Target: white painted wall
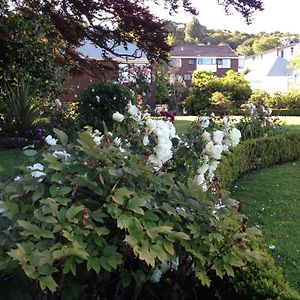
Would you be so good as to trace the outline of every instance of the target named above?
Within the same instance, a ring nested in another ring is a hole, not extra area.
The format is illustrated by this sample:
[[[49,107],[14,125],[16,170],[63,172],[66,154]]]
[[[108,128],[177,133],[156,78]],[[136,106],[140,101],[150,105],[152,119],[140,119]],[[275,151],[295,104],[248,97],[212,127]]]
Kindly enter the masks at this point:
[[[249,82],[253,89],[259,89],[264,90],[270,93],[279,92],[284,92],[290,89],[300,88],[300,74],[294,71],[293,73],[283,68],[282,73],[275,76],[270,76],[271,70],[273,70],[275,65],[276,61],[281,60],[288,64],[291,59],[297,54],[300,53],[300,42],[294,46],[289,46],[283,49],[283,58],[281,58],[281,49],[274,49],[273,51],[269,51],[253,56],[247,57],[245,60],[245,69],[249,69],[251,71],[245,77]],[[293,52],[291,49],[293,47]]]

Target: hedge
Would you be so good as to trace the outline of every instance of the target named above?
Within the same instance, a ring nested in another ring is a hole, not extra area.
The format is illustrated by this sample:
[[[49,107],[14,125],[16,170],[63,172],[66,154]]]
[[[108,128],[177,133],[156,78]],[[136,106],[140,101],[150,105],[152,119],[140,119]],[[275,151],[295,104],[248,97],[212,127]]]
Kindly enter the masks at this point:
[[[210,109],[207,109],[199,111],[199,115],[209,115],[212,113],[216,114],[217,115],[229,115],[238,116],[245,115],[246,113],[244,109],[226,109],[222,110]],[[296,108],[294,109],[276,109],[272,110],[272,115],[275,116],[300,116],[300,108]]]
[[[216,173],[222,179],[222,184],[225,188],[229,188],[232,183],[242,174],[246,173],[253,170],[257,170],[277,164],[296,160],[300,159],[300,130],[296,130],[291,132],[280,135],[269,137],[259,138],[250,140],[246,140],[236,147],[222,159],[222,161]]]

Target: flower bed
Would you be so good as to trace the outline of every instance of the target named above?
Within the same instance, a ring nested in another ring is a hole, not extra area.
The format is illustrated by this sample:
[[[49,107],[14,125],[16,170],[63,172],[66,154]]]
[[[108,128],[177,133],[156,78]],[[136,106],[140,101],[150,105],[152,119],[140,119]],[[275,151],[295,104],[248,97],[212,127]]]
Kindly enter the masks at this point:
[[[22,168],[22,173],[1,188],[2,198],[0,205],[2,212],[0,219],[5,220],[1,233],[5,242],[0,250],[0,267],[6,271],[2,279],[8,284],[11,275],[27,283],[26,295],[38,294],[41,298],[47,294],[54,298],[76,298],[97,296],[104,299],[115,297],[121,299],[154,299],[193,299],[205,295],[209,297],[226,293],[224,289],[230,278],[247,270],[249,265],[258,263],[268,256],[260,247],[260,230],[248,226],[247,218],[237,210],[237,201],[231,199],[225,191],[221,189],[218,179],[214,176],[222,155],[238,144],[240,139],[240,132],[231,125],[228,118],[220,120],[211,120],[207,117],[200,118],[194,125],[189,135],[179,138],[171,122],[155,119],[130,103],[126,114],[114,113],[112,117],[116,124],[114,132],[100,132],[91,128],[79,133],[76,143],[70,142],[67,135],[59,130],[54,130],[56,137],[47,136],[43,159]],[[265,286],[268,295],[275,291]],[[233,298],[240,292],[234,291]]]

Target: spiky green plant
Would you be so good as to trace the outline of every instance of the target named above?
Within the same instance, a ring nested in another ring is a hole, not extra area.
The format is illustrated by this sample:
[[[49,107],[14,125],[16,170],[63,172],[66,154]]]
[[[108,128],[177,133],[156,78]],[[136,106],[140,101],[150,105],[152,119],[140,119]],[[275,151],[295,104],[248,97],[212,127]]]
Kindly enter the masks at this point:
[[[17,132],[22,134],[27,130],[33,127],[35,122],[36,122],[40,113],[41,103],[36,95],[36,91],[32,87],[30,78],[24,78],[20,80],[20,83],[12,87],[8,87],[7,90],[8,92],[6,97],[2,99],[0,106],[1,116],[1,128],[3,132]]]

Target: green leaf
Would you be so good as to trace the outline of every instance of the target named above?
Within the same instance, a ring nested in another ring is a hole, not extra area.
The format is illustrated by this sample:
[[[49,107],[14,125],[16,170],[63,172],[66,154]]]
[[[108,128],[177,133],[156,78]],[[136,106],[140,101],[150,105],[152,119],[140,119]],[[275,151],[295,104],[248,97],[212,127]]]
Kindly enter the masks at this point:
[[[165,240],[163,242],[164,248],[169,254],[173,256],[175,254],[174,247],[173,243],[169,241]]]
[[[9,200],[10,201],[4,201],[6,202],[0,201],[0,208],[2,208],[4,210],[2,214],[4,216],[8,218],[8,219],[12,219],[15,215],[19,213],[19,209],[18,204],[14,202]]]
[[[76,263],[72,257],[67,259],[66,260],[64,266],[63,273],[66,274],[70,272],[75,276],[76,276]]]
[[[43,153],[44,160],[49,163],[49,168],[57,171],[61,171],[62,170],[64,166],[61,162],[57,160],[57,158],[52,155],[54,154],[48,153]]]
[[[129,199],[128,203],[126,207],[128,209],[139,214],[144,214],[144,210],[140,207],[143,206],[146,204],[146,200],[143,198],[135,197],[130,199]]]
[[[37,153],[37,151],[33,149],[27,149],[23,151],[23,153],[26,157],[27,156],[31,157],[36,155]]]
[[[118,228],[122,229],[124,228],[128,228],[129,226],[130,221],[131,223],[131,218],[132,216],[125,214],[123,214],[119,216],[117,220],[117,224]]]
[[[40,229],[39,227],[34,224],[31,224],[30,222],[22,220],[18,220],[17,222],[18,226],[22,227],[22,228],[32,232],[35,233],[37,233]]]
[[[197,275],[198,279],[200,279],[202,285],[204,286],[207,285],[205,286],[210,287],[211,281],[208,276],[204,273],[200,272],[196,272],[196,277]]]
[[[37,268],[39,275],[51,275],[51,274],[56,272],[58,271],[57,268],[54,267],[48,264],[46,264]]]
[[[100,265],[99,258],[95,257],[90,257],[87,262],[87,269],[88,271],[92,269],[98,274],[100,271]]]
[[[57,284],[51,276],[43,276],[39,278],[39,281],[41,289],[44,290],[47,288],[52,292],[55,292],[58,286]]]
[[[110,233],[110,230],[108,228],[104,227],[99,227],[95,229],[95,233],[100,237],[100,236],[104,236]]]
[[[91,218],[98,222],[103,223],[104,219],[108,216],[104,213],[103,213],[102,209],[99,209],[95,211],[91,214]]]
[[[49,190],[51,197],[56,197],[56,196],[58,192],[58,186],[55,184],[54,184],[50,186]]]
[[[148,265],[151,265],[154,269],[155,265],[155,255],[152,254],[154,253],[149,251],[151,250],[145,245],[144,245],[137,250],[140,259],[145,261]]]
[[[130,198],[130,196],[134,193],[126,188],[118,188],[120,189],[116,189],[114,195],[112,195],[112,200],[118,204],[123,205],[126,198]]]
[[[70,223],[71,222],[73,221],[75,217],[78,213],[83,211],[84,207],[83,205],[79,206],[72,206],[67,210],[66,215],[66,217]]]
[[[64,186],[60,188],[59,189],[57,193],[57,195],[61,196],[69,194],[73,189],[72,187],[68,186]]]
[[[229,265],[228,264],[224,264],[224,267],[226,271],[227,275],[234,277],[234,272],[233,268]]]
[[[177,233],[173,233],[173,236],[179,239],[188,240],[190,240],[190,238],[186,233],[182,232],[175,232]]]
[[[22,267],[25,273],[29,278],[36,279],[37,275],[36,268],[34,266],[27,264],[23,265],[22,266]]]
[[[39,238],[39,236],[49,239],[54,239],[54,236],[52,232],[48,230],[44,229],[42,229],[38,232],[39,233],[34,235],[35,237]]]
[[[55,128],[56,129],[53,129],[54,132],[63,146],[66,146],[68,143],[68,137],[65,132],[64,132],[60,130]]]

